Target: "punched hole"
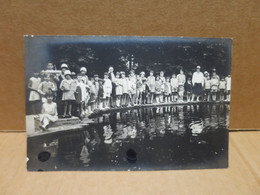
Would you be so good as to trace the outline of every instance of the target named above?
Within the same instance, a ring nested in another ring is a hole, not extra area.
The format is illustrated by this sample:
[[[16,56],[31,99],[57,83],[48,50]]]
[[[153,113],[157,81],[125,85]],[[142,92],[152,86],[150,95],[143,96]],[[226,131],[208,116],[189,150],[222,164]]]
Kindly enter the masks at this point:
[[[129,163],[135,163],[137,160],[137,155],[136,151],[132,149],[128,149],[126,153],[127,159]]]
[[[41,152],[40,152],[38,156],[38,160],[42,162],[46,162],[45,161],[49,160],[49,159],[51,155],[49,152],[45,151]]]

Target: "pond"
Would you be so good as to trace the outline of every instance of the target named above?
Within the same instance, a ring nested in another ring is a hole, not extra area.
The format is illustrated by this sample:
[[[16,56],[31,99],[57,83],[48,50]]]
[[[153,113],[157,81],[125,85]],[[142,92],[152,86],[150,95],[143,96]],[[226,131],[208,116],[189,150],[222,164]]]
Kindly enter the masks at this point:
[[[119,112],[113,112],[96,116],[93,123],[83,129],[67,132],[63,132],[28,138],[27,145],[28,160],[27,164],[28,170],[32,171],[71,170],[153,170],[215,168],[226,168],[228,165],[228,138],[229,116],[229,103],[222,103],[220,104],[202,104],[175,106],[164,106],[152,108],[145,108],[126,110]],[[51,155],[48,161],[42,162],[38,160],[38,154],[43,151],[48,151]]]

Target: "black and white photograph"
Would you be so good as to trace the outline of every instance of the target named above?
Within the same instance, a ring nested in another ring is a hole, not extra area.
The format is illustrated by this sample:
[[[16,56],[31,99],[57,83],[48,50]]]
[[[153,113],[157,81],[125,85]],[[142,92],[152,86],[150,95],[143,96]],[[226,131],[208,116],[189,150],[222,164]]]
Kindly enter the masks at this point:
[[[25,35],[24,39],[25,61],[26,130],[27,134],[27,171],[128,171],[161,170],[205,169],[228,168],[228,138],[231,92],[231,71],[232,39],[226,38],[153,37],[145,36],[43,36]]]

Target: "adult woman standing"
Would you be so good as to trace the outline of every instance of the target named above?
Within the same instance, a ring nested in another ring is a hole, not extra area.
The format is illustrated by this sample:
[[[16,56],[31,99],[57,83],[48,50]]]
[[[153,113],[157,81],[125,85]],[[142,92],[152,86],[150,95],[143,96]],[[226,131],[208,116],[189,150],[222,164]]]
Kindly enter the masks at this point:
[[[196,72],[193,73],[192,80],[193,88],[192,101],[194,101],[194,97],[196,96],[196,101],[199,101],[199,99],[203,93],[204,77],[203,73],[201,72],[200,71],[201,67],[199,66],[196,67]]]

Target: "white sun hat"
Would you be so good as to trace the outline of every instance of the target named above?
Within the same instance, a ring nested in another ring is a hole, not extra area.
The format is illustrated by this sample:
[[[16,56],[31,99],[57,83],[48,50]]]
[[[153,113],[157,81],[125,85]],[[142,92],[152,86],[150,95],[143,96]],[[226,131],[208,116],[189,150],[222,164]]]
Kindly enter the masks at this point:
[[[87,72],[87,69],[85,67],[81,67],[80,70],[80,72],[84,71]]]
[[[61,70],[63,68],[67,68],[68,70],[68,65],[64,63],[61,65]]]
[[[71,71],[69,70],[65,70],[64,75],[66,76],[67,75],[71,75]]]

